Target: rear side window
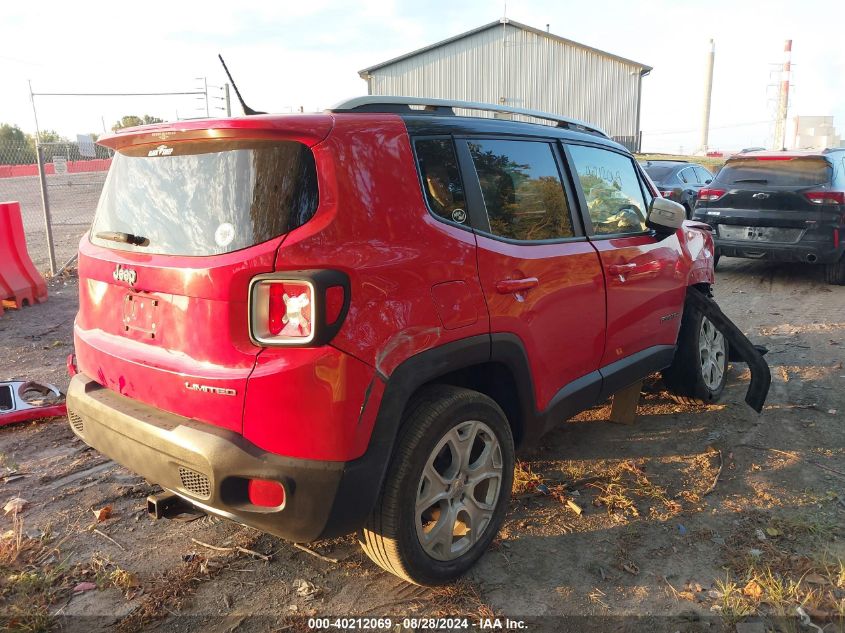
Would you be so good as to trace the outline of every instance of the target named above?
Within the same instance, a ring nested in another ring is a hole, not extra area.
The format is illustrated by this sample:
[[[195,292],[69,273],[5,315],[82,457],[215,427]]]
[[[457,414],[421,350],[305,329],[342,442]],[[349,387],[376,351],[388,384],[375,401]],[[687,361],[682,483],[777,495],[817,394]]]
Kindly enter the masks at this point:
[[[598,235],[607,234],[638,233],[647,230],[645,225],[647,205],[637,172],[631,159],[614,151],[578,145],[568,145],[584,194],[594,233]]]
[[[821,157],[802,157],[783,160],[738,159],[728,161],[719,173],[717,179],[720,183],[728,185],[759,184],[774,186],[789,186],[800,187],[829,184],[832,177],[832,170],[830,164]]]
[[[492,233],[500,237],[528,241],[567,238],[574,236],[569,209],[553,151],[550,144],[544,142],[497,140],[473,140],[468,144],[481,189]]]
[[[697,178],[694,171],[690,166],[680,171],[678,175],[681,182],[688,184],[697,184]]]
[[[424,191],[429,207],[436,215],[460,224],[467,223],[467,217],[464,192],[453,142],[449,139],[427,139],[415,141],[415,147]]]
[[[699,180],[700,184],[708,184],[713,179],[713,175],[707,170],[699,166],[695,166],[694,168]]]
[[[180,142],[169,145],[131,147],[116,154],[101,195],[91,232],[91,242],[109,248],[155,254],[206,256],[236,251],[271,239],[304,224],[314,215],[318,204],[317,175],[313,156],[309,148],[299,142],[257,141],[203,141],[199,142]],[[96,236],[110,234],[128,234],[149,241],[145,247]]]

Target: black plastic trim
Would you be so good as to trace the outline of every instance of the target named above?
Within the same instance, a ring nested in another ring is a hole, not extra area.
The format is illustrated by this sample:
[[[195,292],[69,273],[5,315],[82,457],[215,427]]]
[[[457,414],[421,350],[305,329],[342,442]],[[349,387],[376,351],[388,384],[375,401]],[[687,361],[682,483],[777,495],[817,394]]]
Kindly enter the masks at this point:
[[[658,345],[642,350],[609,365],[604,366],[599,370],[603,378],[600,400],[604,399],[645,377],[652,373],[666,368],[671,365],[676,349],[676,345]]]
[[[387,381],[366,453],[359,459],[346,463],[325,528],[320,538],[330,538],[346,534],[359,529],[374,506],[388,467],[406,404],[415,391],[422,385],[450,372],[490,361],[490,335],[482,334],[453,342],[420,353],[406,360],[395,369]],[[366,406],[373,406],[371,399]]]

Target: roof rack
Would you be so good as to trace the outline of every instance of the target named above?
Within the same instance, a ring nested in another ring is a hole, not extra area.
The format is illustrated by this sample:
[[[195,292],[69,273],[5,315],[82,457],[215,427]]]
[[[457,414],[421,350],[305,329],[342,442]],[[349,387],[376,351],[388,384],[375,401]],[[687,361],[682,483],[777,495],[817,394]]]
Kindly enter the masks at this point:
[[[329,112],[395,112],[412,114],[421,112],[410,106],[423,106],[422,112],[444,115],[455,115],[454,108],[523,115],[554,122],[560,127],[597,134],[605,137],[609,137],[602,129],[579,120],[535,110],[486,103],[432,98],[374,95],[369,95],[354,98],[341,102],[328,109]]]

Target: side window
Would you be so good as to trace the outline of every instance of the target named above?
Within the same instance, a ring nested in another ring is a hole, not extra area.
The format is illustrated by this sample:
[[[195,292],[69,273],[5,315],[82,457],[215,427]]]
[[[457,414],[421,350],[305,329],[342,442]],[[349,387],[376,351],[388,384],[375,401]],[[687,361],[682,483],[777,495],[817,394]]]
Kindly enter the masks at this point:
[[[502,237],[527,241],[565,238],[574,236],[569,209],[552,148],[549,143],[533,141],[487,140],[469,140],[469,148],[480,184],[492,234]]]
[[[415,145],[416,153],[423,185],[423,190],[430,208],[436,215],[460,224],[467,224],[467,216],[464,192],[453,142],[449,139],[432,139],[428,140],[416,140]]]
[[[689,184],[697,184],[698,180],[696,175],[692,167],[689,167],[684,169],[679,172],[679,176],[682,182]]]
[[[579,145],[568,145],[586,200],[589,214],[593,227],[593,232],[598,235],[642,232],[646,230],[645,222],[647,206],[637,173],[630,158],[614,151]]]
[[[695,166],[694,168],[698,177],[700,184],[705,184],[713,179],[713,175],[706,169],[699,166]]]

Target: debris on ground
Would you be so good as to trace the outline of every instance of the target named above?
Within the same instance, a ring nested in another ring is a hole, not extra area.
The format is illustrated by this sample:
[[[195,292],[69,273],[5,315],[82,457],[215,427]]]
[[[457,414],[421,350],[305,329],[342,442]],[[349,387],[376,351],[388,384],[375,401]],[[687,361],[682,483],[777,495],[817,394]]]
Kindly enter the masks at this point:
[[[310,601],[316,598],[320,594],[320,589],[312,583],[303,579],[297,579],[292,583],[297,595],[307,601]]]
[[[66,415],[66,407],[64,401],[64,394],[54,385],[30,380],[26,381],[18,380],[14,381],[0,381],[0,425]]]
[[[28,501],[19,497],[14,497],[7,502],[4,507],[4,514],[8,515],[10,513],[14,515],[20,514],[23,510],[28,504]]]

